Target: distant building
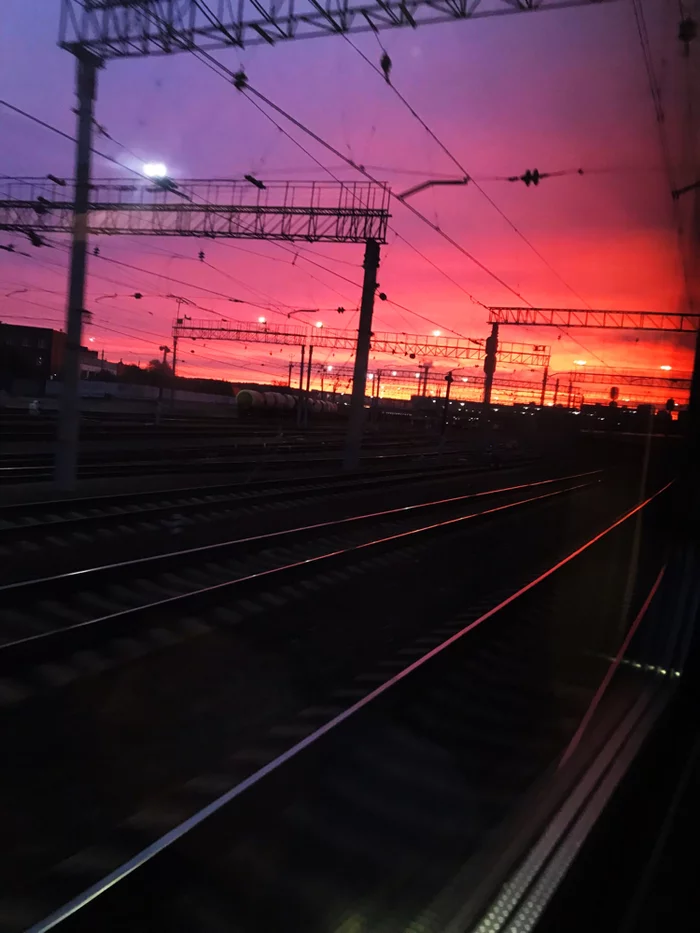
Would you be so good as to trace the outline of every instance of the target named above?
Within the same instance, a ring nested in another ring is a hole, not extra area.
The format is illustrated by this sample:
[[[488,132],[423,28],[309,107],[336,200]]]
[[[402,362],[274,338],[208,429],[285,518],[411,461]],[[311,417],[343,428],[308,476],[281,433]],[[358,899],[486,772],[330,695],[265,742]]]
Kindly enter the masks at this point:
[[[15,394],[41,394],[47,381],[61,378],[66,346],[66,334],[62,331],[46,328],[0,323],[0,388]],[[95,377],[106,372],[116,375],[118,366],[99,358],[98,351],[81,347],[80,367],[82,378]]]
[[[63,364],[66,337],[65,333],[51,329],[11,324],[0,323],[0,387],[11,391],[14,383],[19,380],[34,384],[38,387],[48,380],[58,375]],[[37,387],[32,391],[40,391]]]
[[[109,362],[100,357],[98,351],[81,347],[80,368],[81,374],[81,378],[98,378],[106,373],[116,376],[118,374],[119,364]]]

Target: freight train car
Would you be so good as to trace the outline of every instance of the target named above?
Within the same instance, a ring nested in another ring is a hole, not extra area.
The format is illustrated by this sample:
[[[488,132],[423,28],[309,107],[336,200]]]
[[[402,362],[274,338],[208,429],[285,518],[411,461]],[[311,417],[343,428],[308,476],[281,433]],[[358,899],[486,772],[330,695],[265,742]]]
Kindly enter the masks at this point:
[[[299,397],[290,393],[271,391],[261,391],[246,388],[239,391],[236,397],[240,415],[246,417],[253,415],[268,416],[266,415],[289,416],[295,412],[300,403]],[[317,417],[334,418],[339,416],[339,408],[337,403],[310,397],[305,402],[310,417]]]

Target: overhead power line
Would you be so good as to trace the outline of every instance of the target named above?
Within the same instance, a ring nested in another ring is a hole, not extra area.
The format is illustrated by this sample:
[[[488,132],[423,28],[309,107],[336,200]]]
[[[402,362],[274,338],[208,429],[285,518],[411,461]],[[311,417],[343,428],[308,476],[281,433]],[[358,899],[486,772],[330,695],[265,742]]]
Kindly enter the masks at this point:
[[[270,101],[257,91],[253,91],[258,97],[353,169],[377,184],[382,184],[362,166],[358,165],[279,107]],[[207,52],[199,50],[193,54],[207,67],[220,77],[236,86],[244,80],[239,90],[253,90],[241,72],[235,73]],[[341,185],[345,184],[337,175],[321,162],[253,100],[246,94],[248,100],[294,144],[325,172]],[[407,245],[470,298],[472,302],[486,309],[487,305],[479,300],[435,263],[427,258],[423,253],[394,228],[389,226],[399,239]],[[447,239],[470,259],[490,275],[495,276],[473,256],[411,205],[400,202],[442,236]],[[499,279],[498,281],[524,302],[525,299]]]
[[[354,162],[316,133],[247,83],[242,90],[245,95],[253,94],[262,101],[337,157],[341,159],[376,184],[382,183],[364,168]],[[412,205],[401,201],[397,201],[436,232],[485,273],[509,292],[525,303],[531,305],[522,295],[485,264],[479,260],[469,251]],[[484,304],[470,295],[473,301],[478,304]]]
[[[74,137],[41,119],[14,105],[3,99],[0,99],[0,105],[26,118],[44,128],[56,134],[73,143],[78,143]],[[152,183],[153,179],[147,176],[141,172],[113,157],[108,155],[93,147],[90,147],[90,151],[96,155]]]
[[[0,98],[0,104],[51,131],[74,143],[76,142],[75,138],[46,122]],[[340,184],[344,184],[317,159],[296,140],[254,101],[249,101],[255,105],[266,118],[271,120],[276,127],[296,145],[325,172],[330,173]],[[404,237],[396,231],[394,231],[400,239],[425,260],[444,275],[454,284],[468,295],[473,302],[485,308],[488,307],[472,295],[424,254]],[[201,56],[194,53],[201,62],[221,77],[226,77],[226,75],[233,77],[234,73],[206,53],[202,51]],[[120,161],[92,147],[91,150],[96,154],[146,180],[152,183],[152,179],[135,169]],[[305,261],[317,266],[330,274],[342,279],[355,287],[359,287],[358,283],[312,260],[305,256],[300,256]],[[109,260],[108,257],[98,256],[105,261],[109,261],[153,275],[161,274],[151,272],[113,259]],[[246,302],[253,306],[265,310],[274,312],[275,308],[263,307],[252,302]],[[118,145],[123,145],[118,142],[102,128],[103,130],[102,134],[114,142]],[[202,56],[211,59],[216,64],[216,68],[207,62]],[[180,280],[174,279],[171,277],[166,277],[171,281],[181,284],[187,284]],[[444,325],[436,325],[454,333],[458,333]],[[353,162],[338,154],[354,168],[356,167]],[[430,320],[416,312],[410,312],[425,320]],[[214,294],[221,294],[209,289],[203,289]],[[279,248],[287,249],[291,252],[295,252],[278,244]],[[229,299],[233,301],[239,301],[239,299]],[[228,298],[230,296],[220,296]],[[220,312],[211,312],[217,314]],[[437,322],[430,322],[434,324]]]
[[[267,111],[251,98],[247,97],[250,103],[287,138],[320,168],[338,183],[344,185],[334,172],[327,167],[271,116]],[[468,296],[472,302],[486,309],[488,306],[475,297],[390,225],[389,229],[403,242]],[[198,54],[194,51],[195,56],[203,64],[228,83],[228,79],[235,80],[236,74],[206,52]],[[446,325],[441,324],[407,308],[402,308],[423,320],[459,336],[464,336]],[[342,279],[359,288],[359,284],[338,273],[328,269],[307,257],[302,257],[307,261]],[[337,153],[347,164],[357,170],[356,164],[341,154]],[[295,250],[276,244],[281,248],[286,249],[289,253]],[[291,119],[288,115],[281,111],[287,119]],[[329,144],[323,144],[335,152]],[[390,299],[386,299],[392,304],[397,305]]]
[[[480,185],[473,176],[413,107],[406,98],[391,81],[387,82],[393,93],[427,133],[459,170],[463,178],[468,178],[470,182],[496,211],[518,236],[563,285],[582,302],[584,306],[592,310],[584,298],[563,278],[534,245],[530,240]],[[345,33],[344,38],[355,51],[380,77],[384,77],[382,73],[370,59],[356,46]],[[508,181],[519,180],[519,176],[509,176]],[[525,181],[528,177],[535,178],[526,174],[521,178]],[[537,178],[541,177],[538,172]]]
[[[495,273],[478,260],[455,240],[447,234],[436,224],[408,203],[399,201],[408,209],[465,255],[480,268],[522,301],[529,307],[533,307],[532,303],[526,299],[515,289],[510,286]],[[246,83],[244,90],[250,91],[327,149],[360,172],[373,182],[379,184],[380,182],[364,169],[345,156],[338,150],[300,122]],[[565,331],[561,331],[569,338],[606,367],[610,365],[601,356],[581,342],[578,338],[572,336]],[[470,295],[473,301],[486,308],[484,303]],[[445,328],[453,333],[458,333],[450,328]]]

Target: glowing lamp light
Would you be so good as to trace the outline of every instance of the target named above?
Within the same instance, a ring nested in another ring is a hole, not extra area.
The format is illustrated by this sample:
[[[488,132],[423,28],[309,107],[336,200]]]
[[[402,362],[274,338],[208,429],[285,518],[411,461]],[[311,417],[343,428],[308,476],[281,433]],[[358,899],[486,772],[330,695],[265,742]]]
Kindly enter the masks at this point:
[[[328,365],[327,367],[327,371],[330,372],[331,372],[333,368],[332,365]]]
[[[163,178],[167,177],[167,168],[165,164],[160,162],[150,162],[143,165],[143,173],[150,178]]]
[[[580,366],[582,366],[586,365],[587,361],[582,359],[576,359],[578,360],[574,360],[574,364]]]
[[[95,340],[95,338],[94,337],[90,337],[89,340],[89,342],[94,342]]]
[[[660,369],[666,371],[671,371],[672,367],[669,365],[662,365],[661,364]]]
[[[392,376],[396,376],[397,375],[397,371],[392,371],[391,374]]]
[[[317,321],[314,326],[319,329],[323,327],[324,326],[322,321]]]
[[[266,319],[264,316],[260,316],[258,319],[258,323],[260,324],[264,324],[266,323]]]
[[[462,382],[466,383],[467,381],[468,383],[468,377],[462,377]]]
[[[439,337],[441,335],[441,331],[439,330],[434,330],[433,332],[433,336],[435,337]]]
[[[375,379],[374,378],[374,374],[373,373],[369,373],[368,375],[368,379],[371,380]]]
[[[415,378],[420,378],[421,373],[415,373]]]

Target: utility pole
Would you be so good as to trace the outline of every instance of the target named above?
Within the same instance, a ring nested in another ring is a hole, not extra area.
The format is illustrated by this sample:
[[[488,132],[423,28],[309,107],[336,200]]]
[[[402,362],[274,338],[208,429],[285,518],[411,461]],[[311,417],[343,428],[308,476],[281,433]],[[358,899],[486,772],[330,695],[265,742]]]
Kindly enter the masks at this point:
[[[499,323],[493,323],[491,333],[486,340],[486,354],[483,367],[485,375],[484,385],[483,402],[484,409],[490,405],[493,379],[496,368],[498,341]]]
[[[63,370],[63,384],[57,438],[58,443],[55,465],[55,481],[59,489],[69,490],[75,487],[77,469],[79,434],[79,399],[80,353],[84,307],[88,232],[88,212],[90,189],[92,137],[97,69],[103,61],[79,45],[72,50],[76,58],[76,86],[78,101],[75,189],[68,302],[66,322],[66,340]]]
[[[559,387],[559,379],[558,377],[555,381],[553,400],[553,406],[556,406],[557,402],[558,393]]]
[[[299,378],[299,394],[297,406],[297,426],[301,428],[303,421],[303,383],[304,371],[305,349],[305,345],[301,345],[301,354]]]
[[[172,409],[174,403],[176,370],[177,360],[177,352],[178,338],[176,334],[173,334],[172,364],[171,369],[171,383],[170,404]]]
[[[291,359],[288,364],[288,387],[291,388],[292,375],[294,363]]]
[[[164,382],[166,378],[167,360],[167,354],[171,352],[169,347],[166,345],[162,345],[158,348],[163,352],[162,365],[159,382],[159,389],[156,410],[156,423],[160,422],[162,403]]]
[[[454,381],[453,373],[450,370],[445,377],[446,387],[446,391],[445,400],[443,408],[443,415],[441,429],[441,436],[445,435],[448,423],[451,385]]]
[[[364,261],[364,273],[358,332],[349,419],[343,465],[344,470],[356,469],[359,465],[364,415],[365,394],[368,364],[371,340],[371,334],[374,300],[377,284],[377,270],[379,266],[380,248],[377,240],[370,238],[366,241]]]
[[[308,427],[308,412],[311,378],[313,349],[313,345],[309,345],[309,350],[306,377],[306,387],[304,403],[304,426]]]
[[[548,376],[548,365],[545,365],[544,369],[541,394],[540,405],[542,408],[545,404],[546,393]]]
[[[573,382],[571,378],[570,380],[568,390],[568,397],[567,408],[571,409],[572,405],[573,393]]]

